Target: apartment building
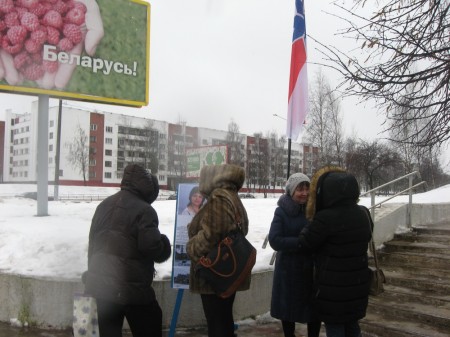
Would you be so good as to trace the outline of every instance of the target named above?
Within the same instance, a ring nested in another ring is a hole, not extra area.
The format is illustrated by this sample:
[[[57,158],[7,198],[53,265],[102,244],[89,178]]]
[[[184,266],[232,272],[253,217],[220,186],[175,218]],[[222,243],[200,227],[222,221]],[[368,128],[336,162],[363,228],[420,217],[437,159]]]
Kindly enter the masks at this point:
[[[247,174],[247,189],[269,188],[282,190],[285,184],[287,168],[287,153],[286,144],[276,144],[262,137],[239,135],[231,135],[226,131],[188,126],[184,123],[172,124],[167,122],[107,112],[91,111],[62,104],[61,113],[58,106],[49,107],[48,156],[48,179],[50,184],[56,181],[62,185],[118,186],[122,178],[123,170],[128,163],[139,163],[156,175],[162,188],[176,189],[178,183],[188,181],[186,177],[186,149],[207,146],[228,145],[228,162],[236,163],[245,167]],[[37,143],[38,123],[37,102],[32,105],[31,112],[17,113],[7,110],[5,122],[0,123],[0,139],[3,143],[0,161],[2,182],[32,183],[37,181]],[[304,145],[292,142],[291,157],[291,172],[312,167],[313,149],[309,147],[307,165],[303,159]],[[275,153],[280,166],[275,169]],[[58,122],[59,114],[61,127],[58,135]]]
[[[3,178],[4,160],[4,152],[5,146],[4,148],[5,134],[5,123],[4,121],[0,121],[0,183],[3,182]]]

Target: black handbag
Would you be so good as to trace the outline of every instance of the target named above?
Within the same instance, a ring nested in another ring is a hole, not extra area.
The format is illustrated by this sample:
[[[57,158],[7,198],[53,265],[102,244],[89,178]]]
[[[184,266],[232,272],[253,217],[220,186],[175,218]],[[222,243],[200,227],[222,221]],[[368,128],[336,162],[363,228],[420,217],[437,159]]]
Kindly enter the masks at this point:
[[[386,279],[383,270],[379,267],[378,262],[377,254],[372,235],[370,242],[369,248],[373,256],[374,260],[375,267],[369,267],[370,274],[370,278],[369,295],[376,296],[384,292],[384,283],[386,283]],[[369,220],[370,229],[372,234],[372,229],[374,225],[373,221],[367,208],[363,208]]]
[[[205,256],[201,257],[195,268],[195,273],[208,282],[218,296],[222,298],[227,298],[237,291],[238,287],[250,276],[253,267],[256,261],[256,250],[243,234],[239,218],[236,220],[236,229],[229,232],[217,245],[216,247]]]

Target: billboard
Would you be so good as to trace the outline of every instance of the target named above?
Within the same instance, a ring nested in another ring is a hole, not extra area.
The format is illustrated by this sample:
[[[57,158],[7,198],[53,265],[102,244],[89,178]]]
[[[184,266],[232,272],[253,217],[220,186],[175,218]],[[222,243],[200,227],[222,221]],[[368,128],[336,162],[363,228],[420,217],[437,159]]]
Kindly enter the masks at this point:
[[[0,91],[16,93],[49,95],[54,98],[69,99],[130,106],[142,106],[148,104],[150,27],[150,3],[138,0],[36,0],[32,1],[14,0],[4,0],[0,9],[0,81]]]
[[[186,175],[187,178],[199,178],[201,168],[206,165],[219,165],[227,163],[228,154],[227,156],[228,148],[226,145],[221,145],[219,146],[212,146],[193,148],[186,149],[186,160],[187,164]]]

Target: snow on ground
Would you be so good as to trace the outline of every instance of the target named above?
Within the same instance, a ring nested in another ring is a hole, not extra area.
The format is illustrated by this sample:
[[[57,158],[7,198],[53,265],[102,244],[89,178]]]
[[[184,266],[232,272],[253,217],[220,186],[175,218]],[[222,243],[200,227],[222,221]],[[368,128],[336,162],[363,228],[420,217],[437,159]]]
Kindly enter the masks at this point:
[[[48,201],[48,210],[49,216],[37,216],[37,204],[35,200],[19,197],[25,192],[36,192],[36,185],[24,184],[0,184],[0,271],[4,273],[13,273],[30,276],[54,277],[68,279],[79,278],[81,274],[87,267],[87,258],[88,236],[91,219],[99,201],[86,202],[82,201]],[[263,242],[269,229],[278,198],[281,194],[271,194],[266,198],[259,194],[255,199],[242,199],[248,213],[250,224],[249,239],[258,250],[257,259],[254,271],[266,270],[272,268],[269,264],[273,252],[268,244],[266,249],[262,249]],[[174,230],[176,200],[164,200],[173,192],[167,191],[161,191],[159,200],[152,203],[158,214],[160,223],[160,231],[173,240]],[[427,192],[415,194],[413,198],[413,203],[450,203],[450,185]],[[118,191],[118,188],[92,187],[77,187],[59,186],[59,196],[71,194],[84,195],[111,195]],[[170,260],[162,264],[156,265],[157,273],[156,279],[165,279],[171,277],[172,261]],[[408,196],[400,196],[387,202],[393,203],[408,203]],[[362,198],[360,204],[370,206],[369,198]],[[49,196],[53,195],[54,186],[48,186]],[[377,197],[377,202],[383,199]]]

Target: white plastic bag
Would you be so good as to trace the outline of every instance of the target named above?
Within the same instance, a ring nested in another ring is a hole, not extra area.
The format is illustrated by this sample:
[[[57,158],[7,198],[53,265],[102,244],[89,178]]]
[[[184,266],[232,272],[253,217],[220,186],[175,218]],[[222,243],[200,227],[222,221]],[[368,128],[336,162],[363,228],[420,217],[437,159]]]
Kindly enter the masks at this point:
[[[73,337],[98,337],[100,336],[99,332],[97,310],[97,306],[95,298],[88,295],[82,294],[74,294],[73,313]]]

